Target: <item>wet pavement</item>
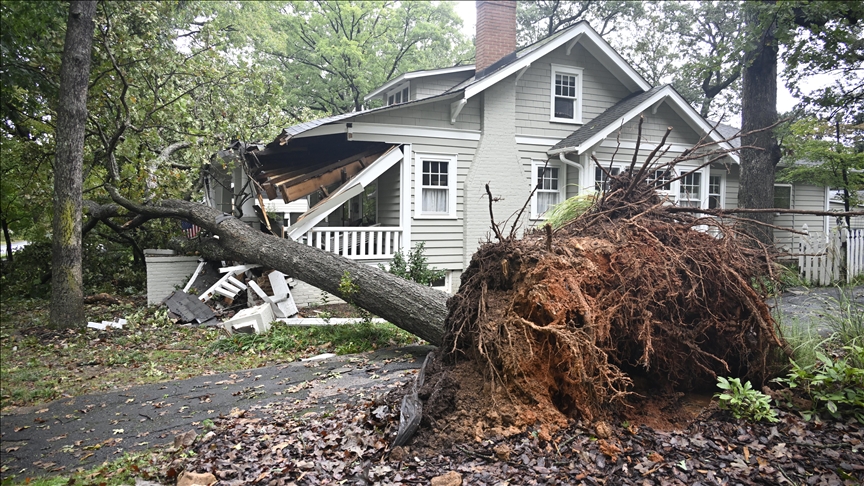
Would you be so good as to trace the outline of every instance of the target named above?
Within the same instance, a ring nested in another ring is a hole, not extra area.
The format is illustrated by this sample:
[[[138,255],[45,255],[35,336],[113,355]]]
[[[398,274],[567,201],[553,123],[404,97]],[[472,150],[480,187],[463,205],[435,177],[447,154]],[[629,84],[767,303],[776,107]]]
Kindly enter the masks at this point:
[[[813,327],[823,337],[829,337],[833,331],[831,325],[836,323],[837,319],[850,312],[859,316],[864,315],[864,286],[847,288],[829,287],[812,288],[800,287],[790,288],[776,299],[769,299],[769,304],[775,307],[774,316],[778,316],[777,310],[779,307],[779,321],[781,328],[804,327]]]
[[[42,475],[90,468],[105,461],[121,458],[124,453],[172,445],[176,436],[193,430],[199,435],[205,434],[211,420],[231,413],[234,408],[247,409],[252,406],[287,400],[296,401],[312,398],[317,408],[325,408],[340,401],[371,399],[375,393],[382,393],[413,378],[432,346],[411,346],[355,355],[338,356],[316,361],[297,362],[237,372],[216,374],[58,400],[41,406],[21,408],[5,413],[0,419],[0,478]]]

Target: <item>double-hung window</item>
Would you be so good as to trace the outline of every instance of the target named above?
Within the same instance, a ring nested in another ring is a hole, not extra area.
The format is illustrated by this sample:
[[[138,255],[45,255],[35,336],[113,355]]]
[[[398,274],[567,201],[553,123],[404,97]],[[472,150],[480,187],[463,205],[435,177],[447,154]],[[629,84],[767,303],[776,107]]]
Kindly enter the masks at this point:
[[[582,69],[551,64],[551,122],[582,123]]]
[[[603,191],[607,191],[609,189],[608,178],[606,174],[605,170],[609,171],[609,167],[604,167],[604,169],[597,167],[595,167],[595,175],[594,179],[595,185],[595,191],[599,192]],[[613,177],[620,173],[620,168],[616,167],[612,167],[610,173]]]
[[[543,162],[532,162],[532,188],[535,192],[532,201],[532,219],[540,219],[544,218],[544,214],[553,206],[563,201],[565,197],[564,192],[565,169],[555,164],[547,164]]]
[[[669,195],[672,190],[672,185],[671,181],[676,175],[673,169],[659,169],[661,170],[656,170],[647,177],[647,183],[655,189],[660,195]],[[673,198],[674,200],[674,193]]]
[[[416,160],[415,170],[416,178],[416,193],[418,199],[415,203],[415,217],[451,218],[456,216],[456,156],[449,155],[423,154],[415,154]]]
[[[699,171],[685,175],[679,182],[679,206],[686,207],[693,207],[697,208],[701,207],[701,178],[702,174]]]
[[[409,84],[410,83],[406,82],[387,92],[386,103],[387,106],[401,103],[409,101]]]
[[[723,177],[719,175],[710,175],[709,179],[708,194],[708,209],[723,209]]]

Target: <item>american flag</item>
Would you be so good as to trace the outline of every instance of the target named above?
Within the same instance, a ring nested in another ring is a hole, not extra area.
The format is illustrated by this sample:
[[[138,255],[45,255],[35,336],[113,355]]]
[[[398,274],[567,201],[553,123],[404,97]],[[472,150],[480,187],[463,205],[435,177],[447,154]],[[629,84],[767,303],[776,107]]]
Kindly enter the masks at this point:
[[[185,235],[190,239],[195,238],[198,234],[201,228],[191,223],[185,221],[181,221],[181,227]]]

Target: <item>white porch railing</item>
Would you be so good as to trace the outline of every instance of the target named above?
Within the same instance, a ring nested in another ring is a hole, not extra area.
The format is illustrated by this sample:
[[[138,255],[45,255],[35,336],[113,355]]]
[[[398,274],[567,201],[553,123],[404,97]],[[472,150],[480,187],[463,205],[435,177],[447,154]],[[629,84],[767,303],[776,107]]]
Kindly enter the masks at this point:
[[[864,230],[841,228],[830,231],[827,237],[818,233],[810,234],[807,225],[803,225],[802,231],[807,234],[799,237],[797,248],[799,257],[799,269],[801,276],[805,281],[818,285],[828,285],[841,279],[841,273],[845,273],[846,282],[850,282],[864,272]]]
[[[304,244],[355,260],[362,260],[391,259],[396,252],[401,249],[402,237],[402,229],[398,227],[315,227],[308,232],[299,240]]]

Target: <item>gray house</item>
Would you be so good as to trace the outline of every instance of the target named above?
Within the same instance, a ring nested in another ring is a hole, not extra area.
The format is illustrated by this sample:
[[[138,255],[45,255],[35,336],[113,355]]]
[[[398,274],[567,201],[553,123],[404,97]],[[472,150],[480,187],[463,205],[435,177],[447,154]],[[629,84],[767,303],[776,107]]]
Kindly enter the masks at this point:
[[[713,129],[671,86],[652,87],[584,21],[524,49],[516,49],[516,2],[480,1],[477,7],[476,64],[403,74],[370,93],[365,102],[379,107],[323,118],[287,128],[263,149],[246,153],[246,164],[261,195],[259,205],[285,215],[284,236],[346,257],[373,263],[390,261],[394,252],[424,241],[430,264],[448,272],[441,288],[453,293],[474,251],[490,234],[489,202],[484,187],[488,183],[493,194],[495,219],[511,223],[535,186],[539,186],[520,224],[522,229],[542,223],[547,208],[569,197],[601,187],[604,176],[592,159],[619,172],[633,158],[640,115],[644,118],[639,149],[641,160],[659,144],[668,126],[672,127],[663,161],[675,157],[701,140],[717,142],[719,148],[731,148],[726,135]],[[738,156],[731,154],[677,181],[661,186],[671,203],[706,208],[736,207],[739,172]],[[802,185],[777,185],[777,206],[826,210],[828,202],[826,187]],[[812,231],[825,231],[827,218],[783,215],[777,219],[779,225],[799,227],[806,223]],[[294,290],[297,303],[316,299],[317,291],[304,293],[302,286]],[[677,171],[693,170],[708,161],[701,157],[678,166]],[[777,232],[778,245],[790,245],[791,235]],[[659,181],[672,175],[659,171],[653,176]]]

